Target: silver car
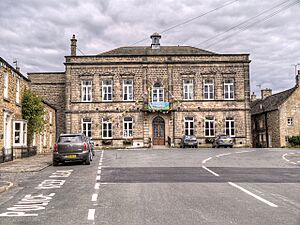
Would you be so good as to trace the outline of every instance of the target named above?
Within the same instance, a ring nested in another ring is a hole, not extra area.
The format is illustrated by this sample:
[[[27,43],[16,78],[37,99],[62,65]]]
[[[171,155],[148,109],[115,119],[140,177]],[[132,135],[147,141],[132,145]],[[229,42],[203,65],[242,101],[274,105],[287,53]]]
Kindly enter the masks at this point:
[[[232,148],[234,143],[233,144],[233,140],[230,136],[224,135],[218,135],[213,142],[212,147],[215,148],[224,147],[228,148],[226,147]]]

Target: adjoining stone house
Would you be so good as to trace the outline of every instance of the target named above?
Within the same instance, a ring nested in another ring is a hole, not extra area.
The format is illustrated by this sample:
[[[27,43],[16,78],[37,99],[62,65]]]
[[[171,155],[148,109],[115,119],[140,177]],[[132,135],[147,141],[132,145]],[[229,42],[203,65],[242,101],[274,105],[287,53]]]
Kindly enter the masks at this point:
[[[300,135],[300,78],[300,71],[298,71],[298,75],[296,75],[296,85],[292,88],[282,92],[278,93],[272,95],[272,89],[265,89],[261,91],[262,98],[255,100],[254,93],[252,96],[253,100],[251,104],[252,132],[253,147],[284,147],[289,145],[288,141],[288,137]]]
[[[30,80],[23,75],[19,70],[14,68],[2,58],[0,56],[0,89],[1,87],[0,96],[0,118],[2,122],[0,122],[0,162],[10,160],[21,157],[23,156],[21,155],[27,152],[27,121],[22,119],[22,110],[21,103],[23,94],[25,90],[30,88]],[[50,114],[50,111],[55,119],[55,109],[47,104],[45,104],[45,108]],[[55,129],[52,135],[55,141]],[[51,149],[47,149],[48,152]],[[55,122],[53,126],[55,127]]]
[[[94,139],[96,145],[103,147],[148,147],[152,145],[169,145],[178,147],[184,134],[195,135],[201,146],[209,146],[212,139],[218,134],[227,134],[235,138],[236,146],[251,146],[249,64],[249,54],[219,54],[188,46],[160,46],[160,35],[156,33],[151,36],[152,42],[151,46],[127,47],[122,47],[96,55],[76,56],[76,49],[77,41],[74,35],[71,41],[71,56],[66,56],[65,67],[65,72],[57,73],[29,73],[33,89],[57,108],[60,124],[58,125],[59,133],[72,133],[83,132]]]

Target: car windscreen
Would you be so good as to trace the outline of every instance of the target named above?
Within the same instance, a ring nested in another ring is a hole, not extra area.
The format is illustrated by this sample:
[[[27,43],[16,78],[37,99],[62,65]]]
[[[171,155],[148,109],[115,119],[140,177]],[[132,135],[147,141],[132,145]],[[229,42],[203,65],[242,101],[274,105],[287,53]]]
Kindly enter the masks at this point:
[[[59,141],[57,142],[62,143],[71,143],[69,142],[74,143],[82,142],[82,137],[80,136],[61,136],[60,138],[59,136]]]

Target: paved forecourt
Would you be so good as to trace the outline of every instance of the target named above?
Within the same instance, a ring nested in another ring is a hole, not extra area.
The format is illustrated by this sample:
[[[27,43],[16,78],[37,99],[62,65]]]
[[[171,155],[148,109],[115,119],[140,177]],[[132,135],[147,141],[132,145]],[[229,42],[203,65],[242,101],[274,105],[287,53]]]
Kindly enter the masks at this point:
[[[49,167],[27,178],[17,187],[0,195],[0,208],[1,224],[102,224],[119,225],[156,224],[163,225],[170,224],[174,225],[207,224],[262,224],[298,224],[300,212],[300,163],[300,150],[278,149],[182,149],[180,150],[141,150],[121,151],[113,150],[96,152],[96,156],[90,166],[78,164],[73,164],[56,167]]]

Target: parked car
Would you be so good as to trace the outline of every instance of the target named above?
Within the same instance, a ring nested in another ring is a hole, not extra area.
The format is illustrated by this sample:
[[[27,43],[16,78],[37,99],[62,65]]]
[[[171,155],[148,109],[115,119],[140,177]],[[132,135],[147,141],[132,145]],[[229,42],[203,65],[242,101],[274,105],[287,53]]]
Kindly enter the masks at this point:
[[[197,149],[198,145],[198,142],[196,136],[192,135],[184,135],[182,138],[181,143],[181,147],[184,148],[187,146],[192,147],[196,147]]]
[[[90,139],[83,134],[61,134],[58,139],[57,143],[55,143],[53,153],[53,166],[57,166],[60,163],[62,163],[70,161],[80,161],[86,164],[87,165],[89,165],[93,155],[92,153],[91,146],[89,140]]]
[[[233,139],[229,136],[222,134],[221,135],[217,135],[217,136],[214,140],[212,144],[212,147],[215,148],[224,147],[228,147],[232,148],[234,143],[233,144]]]

